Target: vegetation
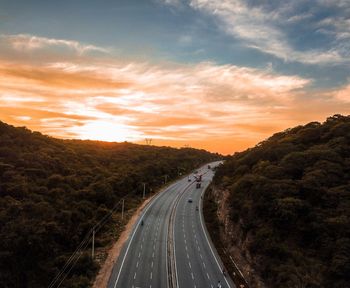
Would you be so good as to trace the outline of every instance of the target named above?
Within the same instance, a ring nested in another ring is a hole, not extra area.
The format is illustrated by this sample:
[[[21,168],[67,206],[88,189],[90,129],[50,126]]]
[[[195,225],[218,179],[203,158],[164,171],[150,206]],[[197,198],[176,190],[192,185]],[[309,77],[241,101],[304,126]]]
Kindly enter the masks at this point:
[[[179,149],[139,145],[127,143],[111,143],[91,141],[58,140],[24,128],[16,128],[0,122],[0,287],[33,287],[38,288],[47,286],[93,225],[103,218],[120,199],[126,195],[131,199],[138,199],[142,195],[143,183],[147,183],[147,193],[153,188],[153,192],[164,183],[164,174],[171,180],[205,162],[214,160],[217,156],[204,151],[189,148]],[[98,267],[85,253],[71,272],[70,277],[61,287],[88,287]],[[128,208],[138,205],[140,201],[129,202]]]
[[[249,252],[253,257],[255,268],[260,272],[268,287],[325,287],[342,288],[349,287],[350,279],[350,116],[335,115],[322,124],[314,122],[278,133],[255,147],[229,157],[225,163],[218,170],[214,180],[216,185],[229,192],[230,216],[233,225],[239,225],[243,235],[242,241],[249,243]]]

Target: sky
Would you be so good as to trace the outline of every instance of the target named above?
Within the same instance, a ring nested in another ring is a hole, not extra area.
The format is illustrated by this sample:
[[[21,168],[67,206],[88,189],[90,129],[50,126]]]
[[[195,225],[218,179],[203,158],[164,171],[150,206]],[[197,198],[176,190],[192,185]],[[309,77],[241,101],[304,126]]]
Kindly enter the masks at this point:
[[[0,120],[16,126],[23,126],[55,137],[145,143],[146,138],[153,139],[151,144],[178,147],[188,146],[226,154],[230,154],[253,146],[279,131],[313,121],[322,121],[334,114],[350,114],[350,0],[344,0],[166,0],[63,0],[59,1],[39,0],[0,0]]]

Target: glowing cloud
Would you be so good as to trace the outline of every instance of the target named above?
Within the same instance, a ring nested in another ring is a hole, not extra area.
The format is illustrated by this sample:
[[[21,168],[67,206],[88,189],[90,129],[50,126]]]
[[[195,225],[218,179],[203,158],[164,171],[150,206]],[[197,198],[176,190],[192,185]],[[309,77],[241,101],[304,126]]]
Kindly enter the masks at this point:
[[[90,51],[96,51],[105,53],[109,53],[108,49],[103,48],[92,45],[87,45],[79,43],[81,42],[76,41],[60,39],[55,39],[43,37],[36,36],[27,34],[19,34],[15,35],[0,35],[1,41],[4,41],[11,45],[14,49],[22,51],[25,50],[33,50],[44,49],[48,47],[52,47],[65,48],[71,49],[75,51],[80,55]]]
[[[320,119],[333,113],[336,108],[339,113],[347,110],[349,105],[344,103],[345,92],[333,93],[312,101],[312,110],[305,102],[305,95],[302,91],[313,81],[297,76],[279,75],[270,69],[265,70],[206,62],[193,65],[166,63],[156,65],[145,63],[124,63],[111,58],[107,59],[87,58],[68,61],[59,61],[60,55],[58,53],[55,61],[42,60],[39,65],[28,60],[23,62],[0,59],[0,119],[13,124],[28,127],[57,137],[91,139],[113,141],[141,141],[145,138],[154,138],[153,143],[180,146],[187,144],[225,153],[230,153],[261,141],[272,133],[300,123],[299,121]],[[34,40],[34,47],[40,45]],[[61,43],[59,39],[51,43]],[[41,49],[50,49],[50,46]]]

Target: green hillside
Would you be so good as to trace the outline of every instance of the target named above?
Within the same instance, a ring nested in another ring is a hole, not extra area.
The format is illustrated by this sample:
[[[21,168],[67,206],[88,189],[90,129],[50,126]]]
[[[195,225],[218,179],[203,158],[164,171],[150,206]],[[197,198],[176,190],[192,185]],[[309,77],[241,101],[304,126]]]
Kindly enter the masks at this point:
[[[127,195],[126,208],[131,210],[140,204],[144,181],[146,183],[147,193],[153,192],[162,185],[165,179],[164,175],[168,175],[168,181],[174,179],[179,175],[190,171],[201,164],[216,159],[217,155],[211,154],[205,151],[188,148],[178,149],[122,143],[112,143],[88,141],[58,140],[24,128],[15,128],[0,121],[0,287],[6,288],[27,287],[39,288],[47,286],[82,240],[84,236],[99,220],[105,216],[120,198]],[[87,287],[98,269],[96,262],[92,262],[87,251],[71,272],[69,279],[60,287]],[[107,237],[107,241],[99,235],[113,234],[115,239],[123,225],[112,217],[100,232],[96,240],[97,247],[108,244],[112,239]]]
[[[296,287],[324,287],[341,288],[350,287],[350,116],[334,115],[321,124],[314,122],[278,133],[251,149],[233,155],[218,169],[215,179],[216,188],[222,192],[229,191],[229,217],[231,225],[239,228],[242,236],[240,241],[252,257],[250,263],[265,282],[267,287],[281,288]]]

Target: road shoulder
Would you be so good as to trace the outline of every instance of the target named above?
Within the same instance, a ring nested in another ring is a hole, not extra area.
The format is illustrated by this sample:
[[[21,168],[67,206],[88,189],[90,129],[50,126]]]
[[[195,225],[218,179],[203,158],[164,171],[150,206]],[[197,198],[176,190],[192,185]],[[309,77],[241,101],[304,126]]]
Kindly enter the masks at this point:
[[[109,279],[111,275],[114,265],[116,262],[125,243],[128,239],[131,232],[137,220],[148,203],[152,200],[153,196],[144,201],[138,208],[134,214],[133,214],[128,222],[125,226],[123,231],[118,239],[111,247],[108,252],[108,255],[97,276],[96,277],[92,287],[97,288],[107,287]]]

